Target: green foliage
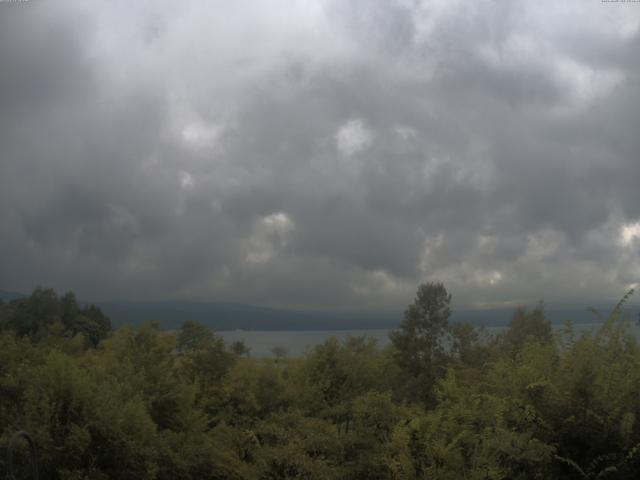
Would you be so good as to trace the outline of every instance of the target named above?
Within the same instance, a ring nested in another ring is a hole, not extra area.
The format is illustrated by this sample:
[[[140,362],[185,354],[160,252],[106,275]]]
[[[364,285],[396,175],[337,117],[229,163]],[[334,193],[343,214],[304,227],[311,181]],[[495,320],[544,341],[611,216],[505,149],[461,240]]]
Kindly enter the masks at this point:
[[[244,342],[240,340],[236,340],[231,343],[230,348],[231,352],[235,355],[239,357],[245,356],[248,357],[250,356],[250,350]]]
[[[214,334],[210,329],[203,325],[193,321],[185,321],[181,327],[177,338],[176,347],[180,352],[190,352],[199,350],[205,348],[213,342],[214,338]]]
[[[71,293],[59,298],[51,291],[39,289],[28,299],[0,305],[0,445],[4,447],[15,430],[26,429],[34,435],[40,451],[42,477],[54,480],[169,479],[263,480],[290,479],[348,480],[495,479],[634,479],[640,472],[640,348],[618,306],[597,330],[577,336],[569,323],[561,335],[555,335],[542,309],[517,310],[507,331],[490,339],[469,324],[447,325],[449,296],[439,285],[422,286],[391,346],[382,350],[366,336],[327,340],[302,357],[250,358],[202,326],[188,321],[177,333],[165,332],[152,323],[137,328],[123,327],[96,343],[82,327],[85,316],[100,324],[99,315],[79,305]]]
[[[431,405],[433,401],[433,387],[436,380],[442,373],[441,362],[444,352],[442,341],[448,329],[448,319],[451,314],[450,307],[451,297],[442,283],[427,283],[419,286],[414,302],[407,309],[399,329],[391,332],[390,338],[396,350],[396,359],[398,364],[407,375],[406,381],[408,385],[407,393],[412,400],[422,401],[427,405]]]
[[[45,289],[38,286],[29,297],[14,300],[6,304],[0,304],[0,330],[11,331],[18,337],[24,337],[37,341],[49,337],[70,338],[81,336],[88,346],[95,347],[111,333],[111,321],[96,305],[80,306],[77,301],[74,294],[70,292],[60,297],[51,289]]]
[[[271,352],[276,359],[280,360],[285,358],[288,354],[288,350],[286,347],[277,345],[278,346],[274,346],[271,350]]]
[[[506,332],[498,339],[502,341],[504,347],[510,354],[515,355],[520,351],[527,342],[537,342],[543,344],[550,344],[553,340],[553,336],[552,327],[550,321],[545,317],[543,305],[541,304],[529,312],[523,308],[519,308],[515,311],[508,328]]]

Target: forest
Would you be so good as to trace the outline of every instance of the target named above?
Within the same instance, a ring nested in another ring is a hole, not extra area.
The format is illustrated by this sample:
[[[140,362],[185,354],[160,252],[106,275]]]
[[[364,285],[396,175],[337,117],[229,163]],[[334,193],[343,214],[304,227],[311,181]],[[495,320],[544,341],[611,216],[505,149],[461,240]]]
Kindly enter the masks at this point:
[[[81,304],[71,292],[60,296],[51,289],[38,288],[28,297],[0,303],[0,475],[6,475],[6,448],[15,431],[27,430],[38,446],[40,478],[53,480],[214,479],[354,479],[632,479],[640,475],[640,347],[621,308],[633,291],[629,292],[595,330],[577,335],[569,321],[563,327],[551,326],[542,306],[516,310],[506,331],[492,336],[470,324],[449,322],[452,297],[441,283],[420,284],[414,302],[407,307],[402,323],[390,334],[391,344],[382,349],[367,337],[332,338],[292,359],[280,348],[269,358],[254,358],[243,343],[227,344],[211,330],[187,319],[177,331],[165,331],[156,323],[115,329],[98,307]],[[22,478],[29,478],[26,448],[16,453]]]

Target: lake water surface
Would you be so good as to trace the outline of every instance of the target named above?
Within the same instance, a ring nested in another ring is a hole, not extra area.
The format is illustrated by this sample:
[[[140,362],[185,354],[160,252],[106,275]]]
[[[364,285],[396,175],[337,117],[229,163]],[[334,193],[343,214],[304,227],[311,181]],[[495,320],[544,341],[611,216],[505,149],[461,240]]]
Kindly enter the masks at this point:
[[[351,336],[366,336],[374,338],[377,342],[378,346],[383,347],[389,344],[389,329],[370,329],[368,330],[322,330],[300,331],[246,331],[240,330],[215,332],[229,342],[240,340],[244,342],[250,349],[251,356],[260,358],[272,356],[271,350],[277,346],[286,347],[289,356],[299,356],[315,346],[334,336],[342,339]],[[573,325],[575,332],[579,334],[591,330],[602,324],[595,323],[578,323]],[[503,331],[507,327],[489,326],[484,329],[489,336]],[[640,326],[633,324],[630,330],[640,339]],[[564,325],[553,325],[558,331],[563,329]]]

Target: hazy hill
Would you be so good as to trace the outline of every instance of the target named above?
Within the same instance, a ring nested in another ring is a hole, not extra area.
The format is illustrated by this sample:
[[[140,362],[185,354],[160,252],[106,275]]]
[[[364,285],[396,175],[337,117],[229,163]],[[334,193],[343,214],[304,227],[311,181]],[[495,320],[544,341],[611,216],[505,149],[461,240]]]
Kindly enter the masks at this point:
[[[384,329],[395,328],[402,319],[403,311],[371,311],[323,312],[303,310],[299,311],[256,306],[250,304],[176,301],[135,302],[131,301],[98,301],[93,303],[97,304],[111,319],[114,326],[125,324],[140,324],[152,320],[159,321],[164,328],[176,328],[186,320],[198,321],[216,330],[327,330]],[[511,318],[515,309],[459,310],[454,307],[451,321],[467,321],[477,325],[496,326],[506,326]],[[583,306],[569,306],[546,305],[547,317],[555,324],[560,324],[568,320],[578,323],[598,322],[597,317]],[[0,300],[9,301],[25,297],[24,293],[0,290]],[[624,311],[636,322],[640,307],[637,303],[629,303]],[[614,305],[602,303],[595,306],[604,315],[610,312]]]
[[[364,329],[387,328],[397,325],[402,314],[391,312],[330,312],[297,311],[256,306],[244,304],[173,301],[145,302],[114,302],[97,302],[104,312],[110,316],[115,326],[125,323],[137,324],[151,320],[157,320],[166,328],[177,328],[184,320],[193,320],[204,324],[216,330],[301,330]]]
[[[26,295],[16,292],[10,291],[0,290],[0,300],[7,302],[13,300],[21,298],[24,298]]]
[[[322,330],[383,329],[394,328],[402,321],[403,311],[351,312],[334,312],[296,311],[255,306],[244,304],[175,301],[162,301],[160,302],[96,302],[106,314],[110,316],[115,326],[126,323],[137,324],[151,320],[158,320],[164,328],[177,328],[184,320],[195,320],[217,330]],[[467,310],[457,310],[454,307],[451,322],[467,321],[477,325],[496,326],[507,326],[515,309]],[[589,323],[598,321],[596,316],[581,306],[548,306],[546,310],[548,318],[555,324],[561,324],[567,320],[571,320],[575,323]],[[637,317],[638,306],[624,310],[634,321]],[[610,312],[612,305],[598,305],[597,309],[605,315]]]

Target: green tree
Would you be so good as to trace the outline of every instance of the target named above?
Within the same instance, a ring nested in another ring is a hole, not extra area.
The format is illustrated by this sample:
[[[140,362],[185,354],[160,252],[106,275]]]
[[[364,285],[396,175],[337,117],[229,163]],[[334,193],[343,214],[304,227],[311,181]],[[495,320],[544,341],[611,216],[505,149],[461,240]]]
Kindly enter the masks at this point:
[[[444,356],[442,341],[448,330],[448,322],[451,312],[449,305],[452,297],[442,283],[434,283],[430,282],[419,286],[414,302],[407,308],[399,329],[390,332],[390,338],[396,350],[396,359],[411,381],[409,395],[430,405],[433,400],[433,388],[435,380],[439,376],[438,365]]]
[[[190,320],[186,320],[181,327],[177,339],[176,348],[182,353],[198,350],[211,344],[214,339],[214,335],[211,329],[200,323]]]
[[[528,312],[525,308],[518,308],[515,312],[512,318],[508,329],[501,338],[505,348],[513,355],[520,351],[527,342],[537,342],[543,344],[548,344],[552,342],[553,338],[553,333],[551,323],[545,316],[543,304],[541,302],[537,307]]]
[[[0,317],[1,328],[12,330],[18,337],[27,337],[34,341],[40,341],[48,337],[53,338],[70,338],[80,334],[87,344],[95,348],[111,331],[111,321],[98,307],[92,304],[81,308],[72,292],[67,293],[59,298],[54,290],[37,287],[29,297],[14,300],[2,308],[2,313]]]
[[[111,323],[109,318],[96,306],[92,304],[86,307],[82,308],[73,320],[71,333],[74,335],[78,333],[83,335],[92,347],[96,348],[100,342],[108,336],[111,331]]]
[[[217,402],[217,394],[223,378],[234,363],[237,358],[236,354],[228,349],[223,339],[213,333],[211,329],[199,323],[187,320],[182,326],[176,340],[176,349],[179,353],[181,375],[190,381],[198,384],[198,401],[205,408],[210,409],[211,405]]]
[[[272,347],[270,351],[277,361],[281,360],[287,357],[288,353],[289,353],[287,348],[283,346],[279,345],[275,345],[277,346]]]
[[[38,340],[46,336],[50,327],[55,324],[61,321],[60,308],[60,304],[57,295],[53,289],[37,287],[29,297],[11,301],[9,305],[10,314],[5,325],[16,333],[15,334],[21,337],[29,337],[34,340]]]
[[[250,348],[246,345],[244,341],[240,340],[236,340],[231,343],[230,348],[231,352],[235,355],[239,357],[250,357]]]

